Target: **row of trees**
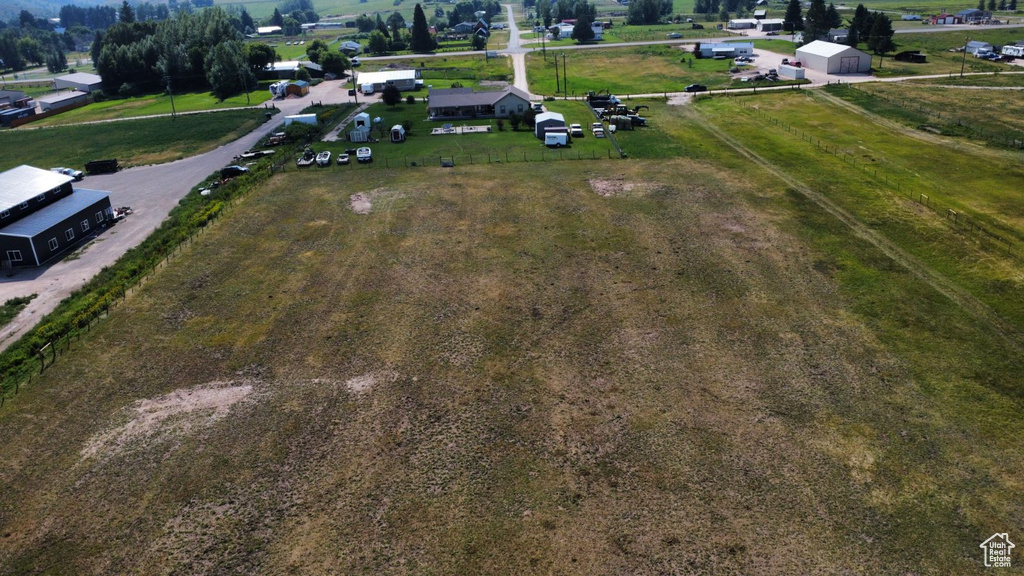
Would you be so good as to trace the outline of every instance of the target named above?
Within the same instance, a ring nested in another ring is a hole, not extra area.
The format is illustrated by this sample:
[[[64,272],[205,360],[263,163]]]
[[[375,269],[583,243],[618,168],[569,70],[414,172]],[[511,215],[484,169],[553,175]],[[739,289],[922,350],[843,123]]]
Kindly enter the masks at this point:
[[[277,58],[271,47],[258,43],[243,44],[240,34],[223,9],[215,7],[196,13],[182,13],[163,21],[122,21],[97,34],[92,49],[97,70],[102,78],[104,92],[128,96],[165,87],[181,90],[209,88],[221,99],[255,86],[255,72]]]
[[[846,44],[855,47],[866,41],[868,49],[877,54],[884,54],[895,50],[894,31],[890,18],[885,13],[869,11],[863,4],[859,3],[849,24],[849,31]],[[839,28],[843,25],[842,19],[832,2],[826,7],[823,0],[812,0],[806,16],[802,14],[800,0],[790,0],[784,19],[783,28],[789,32],[803,31],[804,42],[809,42],[827,37],[829,30]]]
[[[987,5],[988,11],[997,11],[995,10],[1004,11],[1017,11],[1017,0],[999,0],[998,4],[995,0],[988,0]],[[979,0],[977,7],[980,10],[985,10],[986,6],[985,0]]]
[[[627,14],[627,24],[640,25],[655,24],[663,17],[671,14],[673,5],[672,0],[635,0],[629,3]],[[695,7],[697,3],[701,3],[705,0],[696,0]]]
[[[23,70],[30,66],[46,65],[51,72],[61,72],[67,70],[66,50],[74,46],[73,38],[67,33],[59,35],[55,33],[47,20],[38,18],[23,10],[20,15],[0,32],[0,69]]]

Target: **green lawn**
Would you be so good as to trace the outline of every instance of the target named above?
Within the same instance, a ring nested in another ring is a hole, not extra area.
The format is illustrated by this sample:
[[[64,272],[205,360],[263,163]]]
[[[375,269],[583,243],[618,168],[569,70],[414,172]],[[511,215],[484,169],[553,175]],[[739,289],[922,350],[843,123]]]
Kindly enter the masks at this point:
[[[585,137],[573,139],[572,145],[559,151],[547,149],[528,127],[522,125],[519,131],[513,131],[509,122],[505,120],[505,130],[500,130],[496,119],[465,120],[451,121],[456,126],[491,126],[491,133],[467,134],[431,135],[431,129],[441,127],[445,122],[430,121],[426,119],[426,106],[420,101],[413,105],[402,104],[393,108],[380,104],[371,106],[367,112],[373,117],[383,118],[379,126],[387,128],[408,121],[414,126],[404,143],[390,143],[387,133],[373,133],[381,141],[369,144],[374,152],[374,163],[360,167],[356,165],[354,157],[352,167],[337,166],[338,171],[360,168],[379,168],[417,164],[437,165],[440,157],[455,158],[457,164],[515,161],[519,162],[563,159],[618,157],[609,139],[594,138],[588,128]],[[547,109],[564,114],[567,124],[578,123],[587,128],[595,120],[585,105],[579,102],[546,102]],[[324,149],[337,153],[359,145],[340,141],[331,143],[323,142],[316,146],[317,150]]]
[[[116,158],[125,166],[166,162],[209,150],[240,137],[266,121],[263,110],[230,111],[184,116],[119,121],[95,125],[70,125],[34,129],[24,128],[0,131],[0,171],[22,164],[45,167],[66,166],[82,169],[87,161],[104,158]]]
[[[789,40],[765,39],[757,39],[753,41],[755,49],[761,49],[781,54],[795,54],[796,48],[797,47],[795,43]]]
[[[391,67],[419,69],[425,86],[430,85],[437,87],[448,87],[455,81],[467,87],[476,87],[488,82],[511,82],[513,78],[512,62],[508,57],[488,58],[482,52],[477,56],[462,56],[431,58],[419,58],[412,56],[406,59],[381,61],[367,60],[357,70],[361,72],[375,71]]]
[[[172,113],[172,99],[168,94],[164,93],[123,99],[114,99],[97,102],[26,125],[31,127],[61,125],[95,121]],[[261,82],[259,86],[250,93],[237,95],[221,101],[210,93],[192,93],[174,94],[173,99],[173,108],[178,112],[186,112],[260,105],[272,97],[267,88],[270,82]]]
[[[731,84],[728,60],[697,59],[689,52],[673,46],[645,46],[633,48],[618,48],[603,50],[574,50],[564,52],[570,93],[582,96],[591,90],[608,90],[615,94],[676,92],[693,83],[705,84],[711,88],[725,87]],[[538,51],[527,54],[527,73],[532,93],[550,95],[556,93],[555,67],[554,53],[549,53],[546,62]],[[562,74],[562,53],[558,52],[558,71]]]

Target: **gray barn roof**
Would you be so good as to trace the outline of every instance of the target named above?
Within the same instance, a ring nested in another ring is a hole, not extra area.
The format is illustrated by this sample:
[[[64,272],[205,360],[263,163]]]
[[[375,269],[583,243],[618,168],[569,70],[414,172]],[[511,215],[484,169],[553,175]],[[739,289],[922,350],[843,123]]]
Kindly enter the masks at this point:
[[[68,92],[53,93],[42,96],[36,98],[36,101],[40,103],[53,104],[86,96],[89,94],[76,90],[72,90]]]
[[[102,82],[102,78],[98,75],[86,73],[81,73],[79,72],[57,77],[54,79],[57,80],[89,85],[99,84]]]
[[[429,108],[441,108],[467,106],[493,105],[509,94],[513,94],[528,102],[529,98],[525,92],[515,87],[510,87],[500,91],[475,92],[470,88],[430,89],[428,102]]]
[[[73,180],[71,176],[61,174],[25,165],[14,168],[0,173],[0,210],[8,210],[22,203],[33,199],[38,196]]]
[[[59,200],[0,229],[0,235],[27,237],[33,237],[110,196],[107,192],[87,189],[75,189],[74,193]],[[91,225],[94,223],[90,214],[89,220]]]

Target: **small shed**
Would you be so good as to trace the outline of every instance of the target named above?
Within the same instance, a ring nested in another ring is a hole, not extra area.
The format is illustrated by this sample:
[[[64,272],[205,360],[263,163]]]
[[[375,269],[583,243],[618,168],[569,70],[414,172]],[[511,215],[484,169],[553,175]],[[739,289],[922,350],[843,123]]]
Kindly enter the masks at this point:
[[[395,125],[391,128],[390,135],[390,139],[392,143],[400,143],[405,141],[406,137],[406,131],[402,125]]]
[[[298,80],[288,84],[285,90],[285,94],[287,95],[304,96],[309,94],[309,82]]]
[[[350,142],[365,142],[369,140],[369,136],[372,125],[371,123],[371,119],[368,113],[364,112],[356,115],[353,121],[353,129],[349,131],[348,138]]]
[[[762,20],[767,18],[767,9],[755,9],[754,12],[754,20]]]
[[[284,116],[284,123],[286,127],[294,123],[300,123],[312,125],[317,125],[318,121],[316,114],[301,114],[297,115]]]
[[[830,29],[827,35],[828,42],[839,43],[844,43],[848,41],[849,35],[849,29]]]
[[[894,56],[894,60],[902,62],[917,63],[926,63],[926,55],[918,51],[905,51],[898,53]]]
[[[55,77],[53,83],[55,90],[70,89],[77,90],[86,93],[97,91],[102,89],[102,79],[99,75],[84,73],[75,73],[62,76]]]
[[[777,18],[766,18],[758,20],[757,30],[762,32],[781,31],[783,30],[784,20]]]
[[[757,19],[731,19],[728,23],[727,28],[736,30],[747,29],[752,29],[756,27],[757,23]]]
[[[535,136],[540,139],[544,139],[545,130],[549,128],[562,128],[566,127],[566,123],[562,114],[554,112],[545,112],[535,116]]]

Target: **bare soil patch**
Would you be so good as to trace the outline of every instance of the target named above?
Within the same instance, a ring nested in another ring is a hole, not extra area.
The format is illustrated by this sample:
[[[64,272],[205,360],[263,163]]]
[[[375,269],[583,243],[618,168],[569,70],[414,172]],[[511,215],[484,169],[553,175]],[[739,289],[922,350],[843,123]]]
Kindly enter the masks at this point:
[[[117,453],[134,443],[147,440],[168,439],[174,436],[186,434],[195,429],[208,426],[226,416],[233,405],[248,398],[254,389],[251,383],[239,384],[215,382],[195,388],[178,390],[166,395],[137,401],[125,411],[131,416],[127,423],[96,435],[89,440],[80,453],[83,458],[110,456]]]
[[[639,187],[636,182],[626,180],[624,176],[602,179],[598,178],[590,179],[587,181],[594,192],[604,197],[609,197],[618,195],[622,193],[628,193]]]

